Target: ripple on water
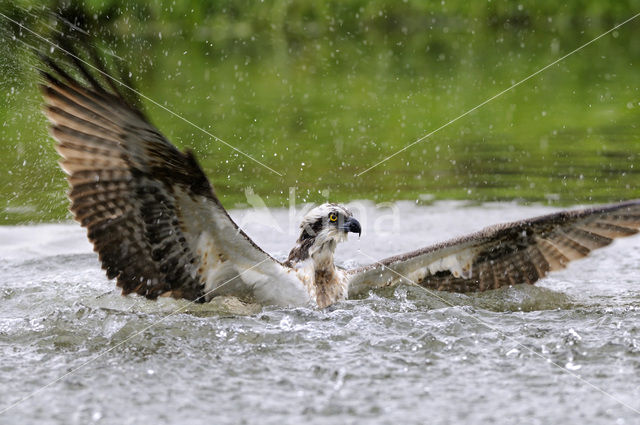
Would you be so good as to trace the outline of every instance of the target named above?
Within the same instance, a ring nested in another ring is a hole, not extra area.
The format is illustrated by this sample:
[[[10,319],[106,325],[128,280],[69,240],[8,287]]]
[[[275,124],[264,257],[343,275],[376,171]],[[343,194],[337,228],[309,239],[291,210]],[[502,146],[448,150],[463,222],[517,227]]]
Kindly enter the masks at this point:
[[[106,278],[76,225],[28,228],[29,234],[45,234],[46,247],[31,250],[28,259],[19,259],[9,244],[21,241],[20,232],[0,244],[0,408],[101,354],[100,358],[1,417],[10,423],[137,423],[142,422],[225,423],[260,422],[281,424],[386,422],[391,423],[547,423],[551,416],[558,422],[635,423],[635,414],[558,368],[555,363],[630,404],[639,408],[640,336],[640,288],[636,271],[640,261],[639,240],[628,239],[533,286],[520,286],[477,294],[430,293],[413,285],[375,291],[357,300],[344,301],[326,310],[263,308],[228,298],[200,306],[165,298],[155,303],[135,297],[121,297]],[[402,252],[447,236],[441,228],[455,228],[460,232],[475,230],[457,215],[473,214],[475,226],[547,212],[549,208],[498,204],[488,208],[450,204],[419,207],[399,203],[400,212],[416,231],[409,235],[375,236],[367,243],[379,258],[396,252],[386,252],[390,245]],[[273,242],[272,230],[252,229],[258,242],[273,252],[286,252],[289,241]],[[355,261],[360,242],[354,241],[341,248],[340,257]],[[426,217],[445,225],[419,227]],[[369,204],[367,214],[375,220],[376,208]],[[57,235],[66,242],[54,249]],[[276,217],[286,218],[287,211],[275,211]]]

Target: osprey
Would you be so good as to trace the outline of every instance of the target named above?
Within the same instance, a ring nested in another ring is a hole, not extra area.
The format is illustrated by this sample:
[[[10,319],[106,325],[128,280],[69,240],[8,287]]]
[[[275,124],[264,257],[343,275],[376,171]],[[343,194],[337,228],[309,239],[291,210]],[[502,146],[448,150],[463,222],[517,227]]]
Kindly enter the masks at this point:
[[[325,308],[336,302],[369,290],[402,282],[417,284],[429,289],[462,292],[482,291],[521,283],[533,283],[551,271],[564,268],[569,261],[584,257],[592,250],[610,244],[614,238],[636,234],[640,225],[640,200],[588,209],[552,214],[527,220],[494,226],[473,234],[350,270],[339,269],[334,262],[335,247],[351,233],[361,233],[361,225],[348,209],[336,204],[325,204],[311,210],[303,220],[297,242],[284,263],[276,260],[256,245],[231,219],[192,153],[179,151],[150,123],[134,100],[129,100],[113,82],[96,56],[94,61],[100,73],[93,74],[74,53],[64,64],[42,55],[46,70],[41,71],[45,110],[70,187],[71,211],[87,232],[109,279],[115,279],[123,294],[136,293],[151,299],[166,296],[204,302],[221,295],[231,295],[263,304]]]

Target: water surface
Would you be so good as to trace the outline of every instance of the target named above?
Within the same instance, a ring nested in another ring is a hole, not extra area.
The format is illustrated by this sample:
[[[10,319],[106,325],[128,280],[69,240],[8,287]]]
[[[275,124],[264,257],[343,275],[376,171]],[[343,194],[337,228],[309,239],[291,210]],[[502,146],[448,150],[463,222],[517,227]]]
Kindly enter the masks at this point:
[[[640,278],[640,237],[623,239],[533,286],[519,286],[473,295],[435,293],[405,286],[340,303],[324,311],[267,307],[249,315],[230,314],[225,308],[164,299],[154,303],[134,296],[121,297],[103,274],[82,229],[74,223],[0,227],[0,410],[89,361],[85,366],[1,415],[0,423],[82,424],[93,423],[162,423],[215,424],[262,423],[272,424],[327,423],[518,423],[523,424],[564,423],[635,424],[640,416],[579,379],[585,380],[636,409],[640,409]],[[338,262],[347,266],[368,263],[366,254],[378,258],[409,250],[491,224],[554,211],[552,207],[494,203],[475,205],[459,202],[440,202],[425,207],[406,202],[378,209],[372,202],[351,203],[363,225],[362,239],[352,238],[337,250]],[[232,215],[256,242],[280,259],[285,256],[295,240],[295,224],[289,225],[289,210],[274,209],[267,211],[235,210]],[[391,210],[400,220],[389,220]],[[528,350],[534,350],[557,367]],[[168,315],[180,307],[186,311]]]
[[[640,196],[638,113],[639,109],[640,17],[595,42],[361,176],[356,175],[638,13],[640,0],[559,2],[547,0],[473,2],[456,0],[442,2],[398,1],[195,2],[112,0],[78,2],[87,12],[76,22],[93,36],[98,50],[115,69],[127,66],[134,84],[141,93],[281,173],[276,175],[147,100],[141,102],[152,122],[179,148],[192,148],[225,205],[246,208],[245,188],[251,187],[270,206],[285,206],[293,187],[299,201],[371,199],[376,201],[419,200],[423,198],[498,201],[523,200],[564,204],[611,202]],[[22,42],[50,50],[49,44],[0,18],[0,224],[14,224],[66,219],[65,184],[41,109],[42,100],[36,86],[38,63]],[[0,10],[43,36],[53,35],[57,7],[45,7],[41,1],[0,2]]]

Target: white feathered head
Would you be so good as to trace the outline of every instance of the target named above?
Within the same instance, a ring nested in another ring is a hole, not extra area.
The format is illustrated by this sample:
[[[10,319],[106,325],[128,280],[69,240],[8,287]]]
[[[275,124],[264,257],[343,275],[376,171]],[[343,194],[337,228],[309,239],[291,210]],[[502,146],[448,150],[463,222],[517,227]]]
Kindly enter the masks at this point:
[[[288,262],[293,263],[305,260],[316,253],[325,250],[329,250],[332,254],[337,243],[346,240],[347,234],[351,232],[361,234],[361,227],[358,221],[346,207],[332,203],[326,203],[314,208],[307,213],[300,224],[301,233],[298,239],[296,247],[290,252]]]

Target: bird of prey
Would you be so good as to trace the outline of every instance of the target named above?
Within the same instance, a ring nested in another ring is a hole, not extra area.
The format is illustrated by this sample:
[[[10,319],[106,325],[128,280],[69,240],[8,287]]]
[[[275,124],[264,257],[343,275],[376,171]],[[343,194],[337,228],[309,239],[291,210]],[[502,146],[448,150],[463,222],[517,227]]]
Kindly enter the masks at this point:
[[[368,266],[347,270],[335,267],[334,248],[351,233],[361,233],[361,225],[348,209],[336,204],[324,204],[313,209],[304,217],[297,243],[284,262],[276,260],[256,245],[231,219],[192,153],[179,151],[154,127],[127,93],[107,76],[106,66],[93,54],[95,72],[74,54],[59,61],[42,54],[43,65],[41,87],[45,102],[45,111],[70,187],[71,211],[87,232],[109,279],[115,279],[123,294],[137,293],[150,299],[169,296],[203,303],[221,295],[229,295],[264,305],[326,307],[346,298],[381,287],[410,282],[434,290],[465,292],[481,291],[523,283],[532,284],[549,272],[564,268],[569,261],[584,257],[592,250],[610,244],[614,238],[636,234],[640,226],[640,200],[574,211],[562,212],[487,228],[477,233],[376,262]]]

